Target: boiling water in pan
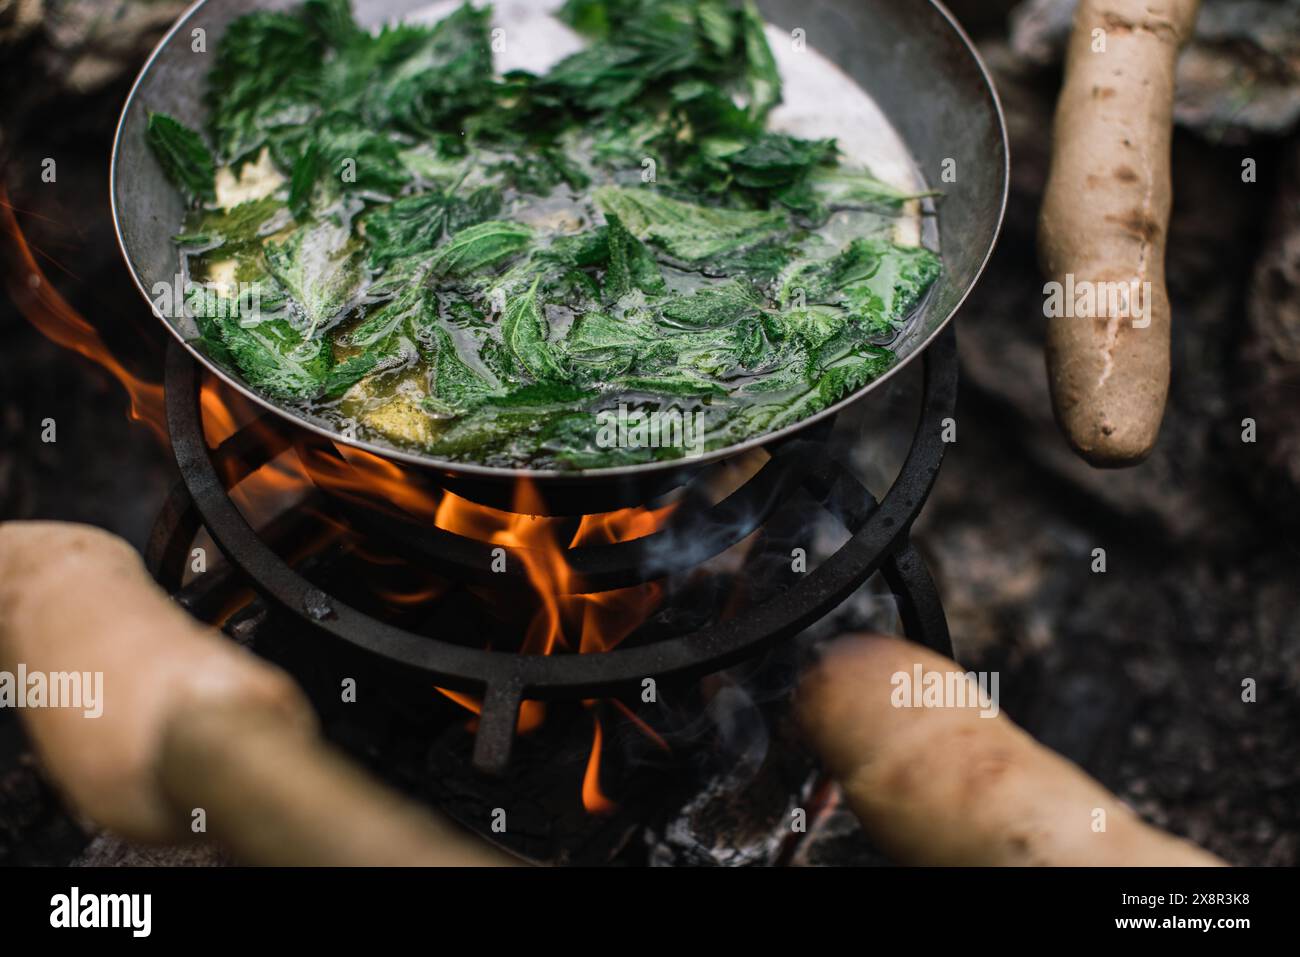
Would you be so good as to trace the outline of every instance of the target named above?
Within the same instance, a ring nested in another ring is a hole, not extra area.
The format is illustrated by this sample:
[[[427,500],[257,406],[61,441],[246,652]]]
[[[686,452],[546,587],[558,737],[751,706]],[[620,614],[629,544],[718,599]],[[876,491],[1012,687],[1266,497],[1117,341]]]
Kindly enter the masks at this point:
[[[768,116],[769,129],[809,140],[836,140],[846,169],[865,169],[902,193],[922,194],[927,188],[903,142],[873,99],[836,66],[802,38],[769,24],[766,34],[782,80],[783,102]],[[493,53],[498,74],[520,69],[542,75],[566,57],[587,47],[587,41],[553,16],[562,0],[498,0],[493,7]],[[368,434],[402,445],[425,445],[428,417],[407,410],[416,408],[422,372],[417,369],[400,378],[391,375],[381,388],[355,389],[340,400],[314,403],[309,411],[348,434],[360,425]],[[924,245],[937,252],[937,226],[933,217],[922,216],[920,201],[909,201],[899,213],[887,214],[858,209],[838,211],[815,233],[823,242],[818,257],[842,248],[858,237],[889,235],[900,246]],[[510,202],[509,218],[534,228],[540,236],[575,233],[591,215],[586,199],[559,190],[548,197],[519,196]],[[228,169],[218,173],[217,194],[222,207],[266,194],[284,182],[265,155],[236,181]],[[687,294],[712,281],[695,272],[664,269],[672,294]],[[420,9],[406,20],[432,26],[454,12],[461,0],[444,0]],[[217,260],[202,263],[200,278],[230,285],[235,263]],[[562,339],[574,316],[548,313],[552,336]],[[508,452],[501,460],[487,459],[482,464],[519,465]],[[659,169],[660,180],[671,178],[672,169]],[[364,0],[357,5],[365,22]]]
[[[766,33],[783,82],[783,102],[768,116],[770,129],[807,139],[836,139],[848,165],[868,168],[885,183],[912,194],[928,189],[905,145],[875,101],[831,61],[813,49],[814,37],[798,50],[791,33],[769,24]],[[493,26],[500,29],[501,49],[496,54],[497,71],[524,70],[540,74],[587,45],[585,39],[553,16],[564,0],[497,0],[493,6]],[[895,224],[894,240],[903,245],[924,244],[937,250],[937,231],[924,229],[919,202],[912,202]],[[461,6],[461,0],[442,0],[416,11],[407,21],[433,25]],[[849,228],[853,214],[839,213],[826,230],[829,238],[845,241],[862,232]]]

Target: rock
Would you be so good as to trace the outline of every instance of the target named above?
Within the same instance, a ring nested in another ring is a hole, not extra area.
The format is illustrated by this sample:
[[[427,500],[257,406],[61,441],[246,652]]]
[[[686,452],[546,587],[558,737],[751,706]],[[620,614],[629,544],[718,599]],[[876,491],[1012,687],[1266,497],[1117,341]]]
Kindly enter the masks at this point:
[[[1012,48],[1018,56],[1037,66],[1054,66],[1061,61],[1072,24],[1076,0],[1025,0],[1012,11],[1010,19]]]
[[[1236,367],[1238,406],[1242,419],[1253,419],[1258,433],[1254,444],[1242,444],[1243,454],[1240,459],[1242,479],[1265,512],[1294,526],[1300,523],[1300,425],[1295,414],[1300,405],[1300,144],[1292,144],[1282,166],[1280,190],[1261,256],[1254,268],[1245,318],[1245,328]]]
[[[104,87],[137,68],[141,60],[188,4],[175,0],[151,2],[128,0],[49,0],[45,31],[49,44],[47,63],[49,76],[60,78],[65,89],[73,92],[88,93]]]
[[[0,0],[0,48],[14,46],[23,41],[35,31],[40,24],[44,13],[42,0]]]

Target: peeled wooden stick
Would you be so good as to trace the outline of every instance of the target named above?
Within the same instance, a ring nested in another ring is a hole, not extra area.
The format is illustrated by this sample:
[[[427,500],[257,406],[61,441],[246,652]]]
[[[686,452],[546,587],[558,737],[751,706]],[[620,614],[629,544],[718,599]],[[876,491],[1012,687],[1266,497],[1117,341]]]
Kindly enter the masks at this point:
[[[1051,169],[1040,219],[1039,251],[1043,269],[1061,297],[1048,310],[1047,362],[1055,414],[1069,442],[1089,463],[1110,467],[1136,464],[1152,450],[1161,424],[1169,384],[1171,319],[1163,266],[1172,193],[1170,163],[1175,62],[1194,27],[1199,0],[1080,0],[1067,53],[1065,82],[1057,108]]]
[[[289,677],[190,618],[152,583],[136,553],[120,539],[90,527],[56,523],[0,524],[0,671],[103,673],[102,716],[86,717],[84,709],[34,708],[20,711],[46,769],[75,807],[106,828],[137,841],[170,841],[190,836],[195,809],[202,809],[208,835],[222,841],[249,864],[436,864],[481,865],[509,863],[507,856],[380,786],[318,738],[310,706]]]
[[[835,643],[802,681],[797,700],[799,718],[815,749],[843,788],[848,803],[874,841],[900,863],[927,865],[1113,865],[1162,866],[1222,864],[1215,856],[1145,824],[1122,803],[1074,765],[1040,745],[1002,714],[985,718],[977,708],[894,707],[895,674],[913,675],[918,662],[924,672],[965,671],[958,665],[911,642],[877,636],[857,636]]]
[[[320,738],[285,723],[279,714],[233,702],[185,712],[170,723],[163,744],[159,778],[171,804],[188,818],[194,808],[203,808],[210,833],[241,860],[271,865],[312,866],[351,865],[378,866],[484,866],[517,863],[476,837],[381,786]]]

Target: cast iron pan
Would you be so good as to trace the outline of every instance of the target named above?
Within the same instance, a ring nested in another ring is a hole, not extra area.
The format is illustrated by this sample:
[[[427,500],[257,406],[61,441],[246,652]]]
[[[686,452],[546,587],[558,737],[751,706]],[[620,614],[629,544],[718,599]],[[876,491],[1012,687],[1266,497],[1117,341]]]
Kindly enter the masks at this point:
[[[942,187],[937,229],[945,270],[906,334],[893,346],[900,359],[891,371],[833,406],[793,426],[684,461],[582,471],[519,470],[444,461],[414,451],[342,437],[327,424],[260,395],[196,347],[197,330],[188,316],[167,317],[154,310],[168,330],[208,369],[253,402],[333,440],[428,470],[431,478],[448,487],[473,487],[477,500],[506,505],[519,477],[531,478],[547,502],[575,501],[587,512],[640,503],[676,485],[698,468],[759,446],[772,447],[863,398],[921,353],[955,315],[989,259],[1002,221],[1008,190],[1009,156],[1001,107],[984,65],[954,18],[936,0],[757,0],[766,21],[788,30],[804,29],[808,45],[830,59],[874,99],[903,140],[925,182]],[[253,10],[296,7],[298,0],[199,0],[182,15],[149,58],[126,101],[116,134],[111,171],[111,203],[119,242],[139,290],[152,305],[154,285],[174,282],[179,260],[172,239],[184,217],[184,204],[145,142],[146,111],[164,111],[199,129],[207,123],[203,94],[216,45],[230,21]],[[429,6],[429,0],[355,0],[355,13],[361,25],[374,28]],[[206,54],[193,51],[194,30],[205,30]],[[956,182],[941,181],[945,161],[956,174]]]

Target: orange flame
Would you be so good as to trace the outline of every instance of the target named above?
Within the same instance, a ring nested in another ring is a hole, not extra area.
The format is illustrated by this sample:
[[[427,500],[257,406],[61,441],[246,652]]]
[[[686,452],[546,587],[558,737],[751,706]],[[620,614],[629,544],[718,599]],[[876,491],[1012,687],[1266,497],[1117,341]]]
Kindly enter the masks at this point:
[[[510,559],[520,561],[538,604],[526,627],[518,651],[523,654],[596,653],[614,649],[642,623],[662,598],[662,586],[655,582],[598,593],[580,593],[580,582],[566,560],[567,548],[624,542],[655,533],[671,518],[675,505],[654,509],[633,508],[583,517],[572,533],[573,519],[543,516],[539,490],[526,480],[517,484],[512,511],[489,508],[437,488],[396,463],[367,452],[339,445],[298,443],[252,473],[240,476],[239,463],[230,463],[227,479],[232,495],[248,517],[283,507],[284,496],[299,495],[312,485],[373,507],[397,510],[443,530],[509,549]],[[213,447],[257,419],[257,410],[237,407],[239,401],[213,379],[204,385],[201,396],[207,440]],[[605,813],[615,806],[599,789],[600,746],[604,734],[598,719],[582,790],[584,805],[594,813]],[[434,600],[443,590],[437,583],[404,590],[382,585],[373,587],[375,597],[398,609]],[[543,701],[522,701],[515,729],[522,734],[540,727],[547,713]],[[440,688],[439,692],[477,717],[481,712],[481,701],[472,695]],[[628,708],[620,710],[663,749],[668,745]],[[392,558],[368,554],[358,545],[354,551],[375,564],[393,564]]]
[[[537,489],[525,479],[517,485],[514,512],[506,512],[481,506],[451,494],[444,494],[434,517],[434,524],[441,529],[512,549],[524,566],[529,582],[543,605],[531,621],[520,651],[527,654],[551,654],[562,648],[587,653],[613,649],[638,626],[661,597],[662,589],[656,582],[594,594],[575,593],[578,579],[566,561],[561,534],[567,520],[540,516],[542,503]],[[583,517],[570,545],[621,542],[652,533],[666,521],[675,507],[671,505],[656,510],[630,509]]]
[[[261,527],[272,518],[301,500],[309,484],[292,450],[286,450],[251,472],[246,464],[234,458],[212,457],[231,498],[253,527]],[[216,379],[210,377],[200,387],[200,405],[205,436],[209,448],[216,449],[227,439],[243,429],[251,429],[270,447],[276,446],[271,434],[272,427],[248,401],[221,387]]]
[[[534,515],[542,510],[540,495],[532,484],[523,480],[518,484],[512,513],[479,506],[455,495],[444,495],[433,521],[441,529],[510,548],[521,562],[541,605],[530,620],[520,651],[526,654],[552,654],[562,650],[597,653],[614,649],[643,622],[662,596],[662,588],[657,582],[597,593],[575,593],[576,575],[566,561],[563,531],[567,520]],[[657,509],[628,509],[583,517],[568,547],[623,542],[654,533],[670,518],[675,506],[670,505]],[[583,805],[592,813],[609,813],[615,806],[600,790],[598,781],[603,732],[598,718],[582,789]],[[545,708],[541,702],[524,701],[517,726],[520,731],[539,725]],[[446,695],[478,713],[481,705],[475,699],[445,691]],[[622,709],[663,748],[668,745],[628,709]]]
[[[675,509],[676,505],[668,505],[657,509],[631,508],[608,513],[583,516],[579,526],[570,543],[570,547],[582,547],[604,544],[616,544],[649,536],[662,528]]]
[[[451,494],[444,494],[434,517],[434,524],[443,530],[511,549],[521,562],[541,605],[528,624],[520,653],[549,655],[564,650],[592,653],[607,651],[617,646],[642,623],[662,596],[661,585],[651,583],[599,593],[575,594],[576,576],[566,561],[562,533],[567,520],[535,515],[543,509],[539,492],[530,482],[522,481],[517,485],[513,512],[507,512],[482,506]],[[653,533],[672,515],[672,505],[657,509],[629,509],[583,517],[569,547],[625,541]],[[595,782],[599,760],[601,734],[599,724],[583,787],[584,805],[594,813],[612,810],[613,804],[601,794]],[[526,700],[521,707],[516,729],[521,733],[539,726],[546,712],[544,703]],[[475,698],[440,689],[446,696],[478,714],[482,706]]]
[[[376,503],[394,505],[416,518],[433,523],[439,507],[441,493],[410,477],[399,464],[371,453],[346,446],[333,446],[341,458],[321,448],[308,448],[303,464],[312,481],[336,494],[360,499],[372,505]]]
[[[37,263],[34,254],[17,221],[5,187],[0,183],[0,217],[6,248],[3,258],[6,272],[5,282],[10,298],[32,325],[50,340],[95,362],[115,377],[128,393],[131,405],[130,418],[147,425],[162,442],[167,440],[165,410],[162,385],[144,381],[125,368],[111,353],[94,327],[70,305],[50,282]]]
[[[602,727],[599,717],[593,714],[594,726],[593,744],[585,770],[582,788],[582,799],[585,809],[591,814],[607,814],[616,810],[616,805],[605,796],[600,787],[599,780],[600,757],[602,752]]]
[[[225,395],[219,388],[215,379],[207,378],[200,388],[200,403],[205,436],[209,447],[215,449],[249,423],[248,415],[241,415],[237,412],[233,396]]]

